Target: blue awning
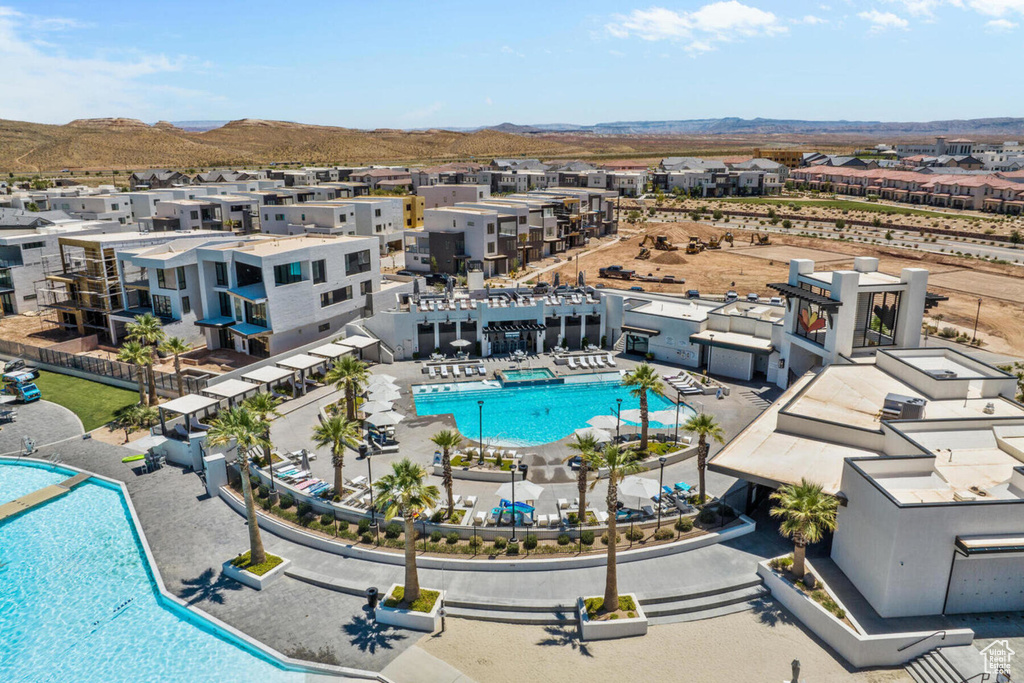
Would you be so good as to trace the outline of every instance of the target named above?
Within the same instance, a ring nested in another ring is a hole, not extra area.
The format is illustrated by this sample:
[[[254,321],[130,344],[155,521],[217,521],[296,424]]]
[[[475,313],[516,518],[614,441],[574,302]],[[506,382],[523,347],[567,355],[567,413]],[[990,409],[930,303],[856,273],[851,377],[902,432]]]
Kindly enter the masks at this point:
[[[271,329],[247,323],[239,323],[229,328],[232,332],[244,337],[248,337],[257,336],[263,334],[273,334]]]
[[[263,283],[258,283],[231,289],[228,290],[228,293],[254,303],[261,303],[267,300],[265,287]]]
[[[196,326],[219,328],[227,327],[235,323],[234,317],[226,316],[220,316],[202,319],[195,321]]]

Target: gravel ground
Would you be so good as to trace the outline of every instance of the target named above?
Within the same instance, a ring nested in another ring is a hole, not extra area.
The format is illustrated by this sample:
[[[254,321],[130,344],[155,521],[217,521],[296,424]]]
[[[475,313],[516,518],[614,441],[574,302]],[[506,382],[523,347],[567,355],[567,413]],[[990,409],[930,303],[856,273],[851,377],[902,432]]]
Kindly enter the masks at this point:
[[[792,659],[799,659],[802,666],[801,678],[817,683],[830,682],[892,683],[912,681],[903,669],[889,670],[852,671],[819,641],[798,625],[787,611],[773,608],[765,612],[743,612],[709,620],[650,627],[647,637],[580,644],[573,628],[509,625],[449,618],[444,636],[425,637],[418,645],[476,681],[523,683],[556,681],[641,680],[646,682],[673,681],[781,681],[790,679]]]

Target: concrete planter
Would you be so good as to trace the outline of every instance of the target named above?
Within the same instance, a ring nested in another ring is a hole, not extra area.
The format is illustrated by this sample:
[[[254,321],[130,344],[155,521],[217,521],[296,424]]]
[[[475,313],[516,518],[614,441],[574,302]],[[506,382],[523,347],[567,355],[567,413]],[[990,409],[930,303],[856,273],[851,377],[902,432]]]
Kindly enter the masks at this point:
[[[243,569],[236,567],[229,561],[225,562],[222,566],[223,573],[230,578],[252,588],[259,590],[263,590],[284,575],[286,569],[291,565],[291,561],[284,557],[282,562],[271,570],[263,575],[257,575]]]
[[[452,467],[452,475],[453,479],[499,483],[503,483],[511,481],[514,475],[515,481],[521,481],[523,477],[518,470],[513,473],[499,470],[482,469],[465,467]],[[441,476],[444,468],[439,464],[432,464],[432,473],[437,476]]]
[[[591,621],[587,615],[585,604],[586,597],[577,598],[577,604],[581,641],[588,641],[621,638],[646,635],[648,628],[648,622],[639,600],[634,593],[621,594],[632,598],[636,607],[636,617],[599,621]]]
[[[382,595],[380,601],[375,609],[375,618],[377,622],[401,628],[432,633],[440,629],[441,625],[441,619],[439,611],[444,599],[445,591],[438,591],[439,595],[430,612],[419,612],[403,609],[388,607],[384,605],[385,600],[391,596],[398,584],[392,584],[386,593]],[[422,590],[432,589],[420,586]]]

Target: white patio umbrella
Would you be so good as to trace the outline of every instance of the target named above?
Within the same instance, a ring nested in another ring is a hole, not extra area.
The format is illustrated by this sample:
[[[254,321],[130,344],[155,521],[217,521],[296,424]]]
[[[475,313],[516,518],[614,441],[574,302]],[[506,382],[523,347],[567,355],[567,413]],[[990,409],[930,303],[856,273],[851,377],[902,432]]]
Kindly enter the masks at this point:
[[[676,409],[667,409],[649,413],[649,418],[652,422],[656,422],[668,426],[675,426],[677,417]],[[686,413],[680,409],[678,417],[680,423],[686,422],[687,417]]]
[[[403,416],[393,411],[385,412],[372,414],[367,417],[365,421],[370,424],[377,427],[389,426],[393,426],[399,423],[403,418]]]
[[[628,409],[621,412],[621,416],[622,420],[630,422],[641,423],[641,413],[640,409]]]
[[[450,345],[456,348],[463,348],[471,345],[473,343],[464,339],[457,339],[452,341]]]
[[[630,476],[625,478],[618,486],[618,494],[629,500],[636,499],[639,503],[650,499],[654,496],[659,494],[660,490],[658,482],[652,479],[635,476]]]
[[[380,402],[394,401],[400,398],[400,393],[398,389],[393,387],[374,387],[369,390],[368,396],[371,401]]]
[[[373,376],[368,379],[365,386],[369,388],[381,386],[386,386],[391,387],[396,386],[395,379],[389,375],[387,376]]]
[[[393,383],[397,381],[397,377],[384,373],[379,374],[375,374],[371,376],[370,381],[371,383],[377,380],[381,380],[388,383]]]
[[[391,411],[393,408],[393,403],[389,401],[380,401],[375,400],[364,402],[360,407],[364,413],[369,414]]]
[[[613,439],[611,433],[606,430],[593,427],[586,427],[574,430],[574,434],[582,438],[589,436],[593,436],[599,443],[609,442]]]
[[[531,500],[536,501],[544,490],[544,488],[534,483],[527,480],[523,480],[515,482],[515,497],[517,501]],[[513,483],[510,481],[499,486],[496,492],[499,498],[512,499],[512,489]]]
[[[619,424],[615,415],[598,415],[587,421],[589,426],[599,429],[614,429]]]

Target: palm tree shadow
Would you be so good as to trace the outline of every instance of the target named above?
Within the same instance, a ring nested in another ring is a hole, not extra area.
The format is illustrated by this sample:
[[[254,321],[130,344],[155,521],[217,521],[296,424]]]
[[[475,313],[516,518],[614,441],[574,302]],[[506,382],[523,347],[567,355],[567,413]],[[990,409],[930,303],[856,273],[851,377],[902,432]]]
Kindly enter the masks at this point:
[[[773,627],[781,624],[786,625],[795,623],[792,615],[789,611],[784,609],[773,600],[768,597],[764,597],[753,602],[753,606],[752,610],[762,624]]]
[[[350,643],[362,652],[376,653],[378,649],[387,650],[393,649],[393,643],[406,639],[408,637],[395,629],[385,625],[378,624],[375,619],[368,616],[354,616],[349,622],[343,625],[343,630],[350,638]]]
[[[224,604],[224,596],[227,591],[240,591],[244,586],[222,573],[217,574],[213,567],[205,570],[194,579],[181,579],[182,588],[179,595],[189,605],[207,601],[214,604]]]
[[[557,625],[553,626],[545,626],[544,630],[548,637],[538,641],[537,645],[544,646],[569,647],[574,650],[578,651],[580,655],[590,658],[594,656],[587,644],[581,641],[576,629],[567,625]]]

